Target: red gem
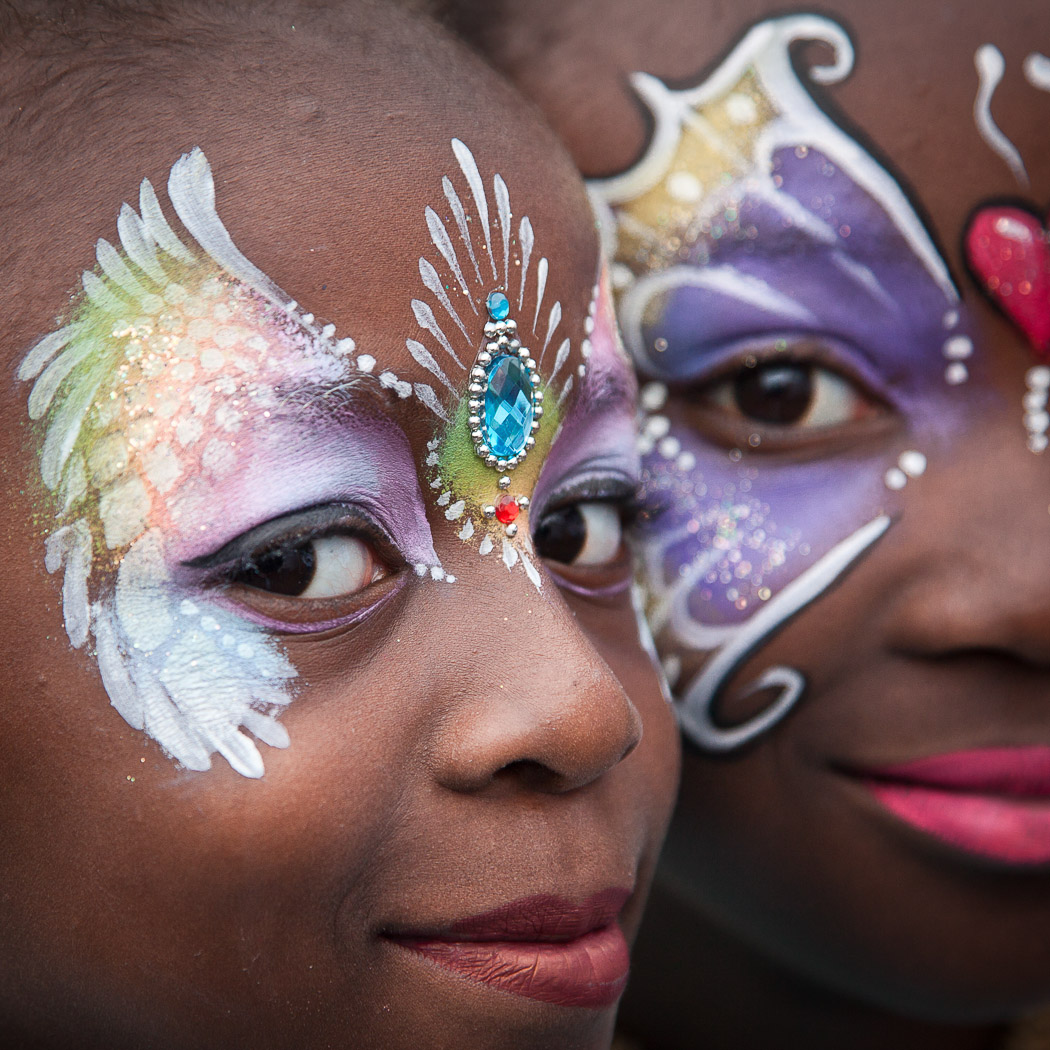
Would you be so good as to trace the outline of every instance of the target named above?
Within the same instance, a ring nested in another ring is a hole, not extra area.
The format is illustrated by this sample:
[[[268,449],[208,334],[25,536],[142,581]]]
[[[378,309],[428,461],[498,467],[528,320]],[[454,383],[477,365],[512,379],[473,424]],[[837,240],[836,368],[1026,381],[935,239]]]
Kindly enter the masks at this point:
[[[515,499],[507,495],[501,495],[495,506],[495,515],[498,521],[504,525],[508,525],[514,522],[518,516],[520,510],[519,505]]]

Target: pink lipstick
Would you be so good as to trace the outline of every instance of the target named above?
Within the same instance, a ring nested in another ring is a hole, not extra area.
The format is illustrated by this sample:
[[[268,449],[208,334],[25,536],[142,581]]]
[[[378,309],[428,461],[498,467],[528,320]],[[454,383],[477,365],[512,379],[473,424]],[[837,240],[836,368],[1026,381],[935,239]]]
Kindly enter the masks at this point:
[[[862,773],[861,778],[876,800],[899,819],[955,848],[1013,866],[1050,865],[1050,747],[1034,747],[985,749],[942,754]]]
[[[443,931],[402,933],[391,938],[457,974],[513,994],[548,1003],[598,1009],[615,1004],[627,983],[629,960],[627,944],[617,919],[631,893],[627,889],[607,889],[578,904],[543,894],[507,904],[488,912],[456,921]]]

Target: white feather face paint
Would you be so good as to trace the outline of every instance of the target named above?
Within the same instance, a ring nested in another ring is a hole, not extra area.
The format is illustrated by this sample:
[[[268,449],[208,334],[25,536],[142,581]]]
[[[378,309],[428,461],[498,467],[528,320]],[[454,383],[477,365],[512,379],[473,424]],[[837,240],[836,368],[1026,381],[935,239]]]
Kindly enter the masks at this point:
[[[143,730],[188,770],[206,770],[216,751],[245,777],[260,777],[265,767],[256,741],[283,749],[290,741],[277,717],[293,697],[297,673],[273,632],[212,590],[198,588],[188,565],[242,518],[269,509],[269,517],[307,503],[322,459],[303,449],[313,473],[283,448],[281,418],[309,411],[311,390],[353,398],[358,375],[371,373],[375,360],[354,355],[354,340],[336,338],[333,326],[321,328],[236,249],[216,212],[211,167],[198,149],[174,164],[167,189],[177,215],[193,240],[183,241],[170,227],[150,182],[142,182],[138,212],[124,204],[118,222],[120,248],[98,241],[98,271],[83,275],[84,296],[68,324],[37,342],[22,362],[18,378],[32,382],[28,414],[43,425],[40,464],[43,483],[55,496],[55,522],[45,545],[47,571],[63,574],[63,611],[69,641],[78,649],[93,639],[100,673],[113,706],[130,725]],[[411,498],[395,498],[412,560],[439,568],[418,494],[414,513]],[[345,495],[373,498],[378,481],[365,434],[360,450],[341,476]],[[268,492],[265,509],[251,480],[255,466],[269,455],[285,472],[270,478],[284,503]]]
[[[788,621],[843,579],[891,527],[906,489],[925,475],[930,447],[911,444],[919,436],[936,448],[966,427],[966,407],[958,396],[975,361],[971,322],[944,260],[897,179],[815,103],[804,78],[830,86],[850,75],[853,47],[840,25],[817,15],[792,15],[756,24],[700,85],[678,91],[641,72],[631,82],[654,116],[653,137],[637,165],[620,175],[591,183],[613,268],[617,307],[628,348],[644,378],[642,443],[649,508],[639,527],[650,622],[677,696],[683,730],[700,745],[720,752],[740,747],[776,725],[802,696],[806,678],[796,668],[774,667],[760,673],[744,692],[774,691],[769,707],[742,725],[720,726],[712,713],[728,682]],[[832,440],[827,457],[766,455],[876,418],[887,402],[910,427],[891,451],[840,457]],[[798,72],[790,48],[801,40],[823,42],[833,53],[829,63]],[[690,680],[679,681],[682,665],[697,666],[696,653],[709,656]]]

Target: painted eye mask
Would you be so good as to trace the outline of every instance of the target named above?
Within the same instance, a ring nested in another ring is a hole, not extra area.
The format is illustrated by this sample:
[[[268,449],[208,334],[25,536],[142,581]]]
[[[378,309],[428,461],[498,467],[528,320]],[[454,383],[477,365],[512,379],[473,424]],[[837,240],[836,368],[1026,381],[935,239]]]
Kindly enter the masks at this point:
[[[643,389],[646,495],[651,511],[641,530],[652,625],[662,640],[669,676],[675,679],[683,651],[713,654],[691,681],[677,682],[683,728],[696,742],[715,751],[736,748],[777,723],[805,691],[805,679],[795,668],[772,667],[748,688],[774,690],[774,702],[743,726],[719,728],[710,712],[733,672],[793,615],[817,598],[883,536],[903,507],[899,492],[926,470],[927,456],[963,431],[980,390],[966,383],[975,364],[971,322],[941,254],[894,176],[817,105],[792,63],[790,45],[802,40],[823,42],[835,53],[831,64],[808,69],[811,80],[830,85],[849,75],[854,53],[842,28],[823,17],[802,15],[762,21],[697,87],[678,92],[641,73],[632,82],[656,118],[652,141],[638,163],[626,173],[591,185],[605,216],[619,315],[628,349],[649,385]]]
[[[484,555],[498,542],[508,569],[520,563],[538,588],[531,533],[513,529],[504,497],[548,524],[567,486],[577,486],[578,514],[593,516],[635,490],[638,468],[630,415],[629,367],[616,340],[607,293],[594,337],[595,381],[587,378],[591,339],[575,352],[564,337],[543,364],[560,322],[561,304],[550,307],[537,361],[477,318],[474,353],[494,368],[452,380],[421,341],[408,340],[409,350],[448,392],[402,378],[327,325],[321,326],[236,249],[216,212],[212,172],[201,150],[193,150],[173,165],[167,194],[189,238],[175,234],[149,181],[142,182],[138,212],[124,204],[118,220],[120,248],[99,240],[96,271],[83,274],[83,290],[65,325],[36,343],[20,365],[19,378],[32,384],[28,408],[40,428],[40,468],[54,522],[46,541],[46,569],[63,575],[63,611],[68,638],[78,649],[93,640],[99,671],[113,707],[187,769],[207,770],[216,751],[244,776],[259,777],[265,771],[256,740],[280,748],[290,741],[278,718],[301,684],[280,637],[346,627],[372,612],[414,576],[454,584],[435,552],[414,453],[389,408],[415,399],[434,417],[437,434],[429,449],[430,493],[446,519]],[[495,305],[509,283],[511,255],[522,270],[517,302],[533,309],[533,331],[540,322],[549,264],[541,258],[531,296],[525,293],[533,235],[527,217],[519,226],[520,244],[511,245],[509,194],[496,176],[504,274],[498,280],[482,192],[475,198],[493,276],[484,301]],[[587,442],[558,440],[559,419],[579,418],[609,385],[608,375],[620,376],[620,412],[599,456]],[[469,419],[479,384],[516,462],[490,462]],[[420,259],[422,281],[470,341],[437,267]],[[417,319],[462,372],[466,372],[426,301],[411,304]],[[457,141],[455,150],[472,189],[480,185],[472,155]],[[581,550],[562,554],[577,559],[609,525],[586,522]],[[517,400],[505,396],[507,361],[521,362]],[[447,267],[459,268],[448,234],[434,239]],[[467,305],[478,315],[477,293],[459,272]],[[450,206],[465,225],[464,208],[446,178]],[[427,210],[431,233],[444,226],[437,213]],[[504,417],[517,410],[517,433]]]

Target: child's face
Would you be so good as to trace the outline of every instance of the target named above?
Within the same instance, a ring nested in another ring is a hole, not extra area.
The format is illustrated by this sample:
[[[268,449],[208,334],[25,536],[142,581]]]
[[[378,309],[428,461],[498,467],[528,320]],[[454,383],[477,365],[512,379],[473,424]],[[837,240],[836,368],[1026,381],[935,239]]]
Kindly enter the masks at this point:
[[[338,63],[338,49],[312,40],[257,57],[282,86],[271,95],[238,83],[256,56],[226,56],[205,94],[181,91],[177,108],[142,90],[93,114],[90,149],[70,115],[58,165],[32,133],[4,165],[5,199],[20,185],[48,185],[47,197],[3,213],[12,273],[2,293],[9,382],[4,404],[4,534],[13,553],[3,594],[8,635],[1,823],[4,827],[1,992],[5,1022],[34,1035],[112,1046],[418,1046],[424,1030],[430,1046],[603,1046],[627,963],[618,924],[633,932],[674,789],[674,733],[632,611],[618,514],[637,476],[632,380],[599,286],[597,248],[581,190],[529,120],[494,92],[476,121],[482,91],[448,61],[447,111],[432,112],[417,95],[379,80],[370,108],[336,78],[303,67]],[[482,360],[490,292],[503,291],[535,368],[511,344]],[[491,465],[473,446],[498,438],[518,466]],[[75,302],[65,296],[84,268],[96,274]],[[468,423],[472,397],[497,418]]]
[[[1050,265],[1044,221],[1050,186],[1050,17],[1044,4],[966,5],[944,20],[936,4],[836,4],[843,25],[804,15],[773,19],[766,4],[711,5],[668,0],[604,13],[617,31],[593,53],[562,37],[550,70],[538,61],[518,78],[553,117],[611,214],[618,305],[625,338],[643,376],[650,520],[641,527],[652,620],[692,750],[665,863],[669,877],[702,908],[808,974],[900,1009],[957,1018],[1006,1012],[1046,997],[1050,894],[1050,732],[1045,700],[1050,679],[1050,520],[1047,503]],[[655,74],[633,82],[653,120],[624,91],[624,74]],[[988,203],[1004,196],[1024,198],[1020,212]]]

